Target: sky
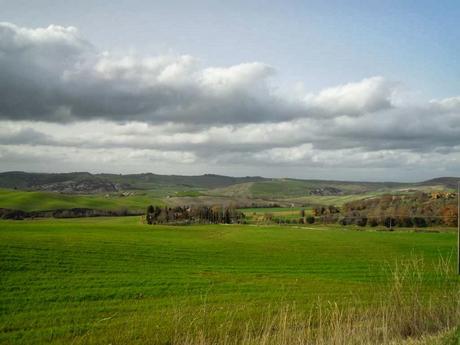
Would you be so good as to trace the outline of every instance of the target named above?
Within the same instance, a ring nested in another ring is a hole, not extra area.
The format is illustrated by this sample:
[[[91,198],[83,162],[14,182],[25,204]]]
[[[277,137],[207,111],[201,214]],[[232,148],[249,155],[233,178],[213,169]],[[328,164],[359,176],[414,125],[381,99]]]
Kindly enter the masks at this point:
[[[55,172],[79,171],[125,173],[193,174],[212,173],[236,176],[257,175],[276,177],[380,181],[418,181],[439,176],[460,176],[460,166],[460,3],[456,1],[205,1],[114,1],[0,0],[0,170]]]

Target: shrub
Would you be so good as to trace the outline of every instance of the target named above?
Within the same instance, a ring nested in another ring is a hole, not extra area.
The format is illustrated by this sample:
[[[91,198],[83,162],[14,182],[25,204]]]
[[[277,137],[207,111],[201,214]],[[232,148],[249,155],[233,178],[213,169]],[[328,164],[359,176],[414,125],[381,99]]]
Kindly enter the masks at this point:
[[[369,221],[369,225],[372,227],[375,227],[379,225],[377,219],[373,218]]]
[[[425,219],[426,218],[419,217],[415,217],[413,220],[414,223],[416,227],[427,227],[427,223]]]
[[[384,221],[384,225],[388,228],[390,228],[395,227],[396,223],[396,220],[394,218],[390,217],[386,217]]]
[[[368,219],[364,217],[362,218],[357,219],[356,223],[358,226],[365,227],[367,225]]]

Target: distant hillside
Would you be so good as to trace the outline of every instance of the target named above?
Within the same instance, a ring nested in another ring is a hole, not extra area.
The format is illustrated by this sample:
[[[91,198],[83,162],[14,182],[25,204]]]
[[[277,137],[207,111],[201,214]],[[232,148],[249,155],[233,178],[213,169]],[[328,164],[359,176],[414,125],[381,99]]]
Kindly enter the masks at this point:
[[[417,183],[371,182],[336,181],[291,179],[287,178],[271,179],[257,176],[251,177],[234,177],[210,174],[194,176],[168,175],[161,175],[150,173],[120,175],[122,174],[92,174],[87,172],[57,173],[0,172],[0,188],[14,189],[32,191],[43,191],[58,192],[66,194],[112,194],[127,191],[151,191],[158,197],[165,197],[185,195],[194,196],[203,195],[254,198],[287,198],[313,196],[342,196],[356,194],[406,191],[411,190],[436,190],[456,188],[459,178],[451,177],[443,177]]]
[[[159,175],[151,173],[146,173],[142,174],[117,175],[113,174],[103,174],[93,175],[118,183],[124,183],[129,185],[134,188],[145,189],[149,189],[153,186],[160,185],[179,186],[209,189],[229,186],[235,184],[260,181],[266,180],[265,178],[259,177],[232,177],[212,174],[208,174],[193,176],[171,175]]]
[[[458,183],[460,182],[460,178],[458,177],[439,177],[441,178],[436,178],[421,182],[421,183],[418,184],[422,186],[437,185],[441,185],[447,188],[452,189],[457,189],[458,187]]]
[[[209,174],[194,176],[164,175],[158,175],[150,173],[140,174],[119,175],[115,174],[93,174],[86,172],[62,173],[38,173],[16,172],[5,172],[0,174],[0,188],[4,188],[24,190],[49,191],[67,193],[79,193],[83,194],[102,193],[109,193],[130,190],[166,190],[179,191],[196,188],[203,189],[209,189],[229,186],[234,184],[266,180],[261,177],[232,177]]]
[[[255,183],[251,186],[251,191],[254,196],[261,197],[267,197],[279,195],[292,196],[292,197],[299,196],[313,195],[322,196],[333,196],[355,194],[359,194],[407,187],[408,184],[399,183],[377,182],[379,183],[369,182],[330,181],[324,180],[311,180],[289,179],[278,179],[271,181],[266,181]]]
[[[214,195],[232,197],[238,197],[247,196],[255,198],[286,198],[314,196],[324,197],[333,196],[340,196],[369,193],[382,192],[386,192],[409,189],[413,184],[386,182],[360,182],[338,181],[287,179],[283,179],[273,179],[241,184],[231,185],[227,187],[211,190],[206,193],[209,195]]]
[[[37,173],[15,172],[0,173],[0,188],[6,188],[24,190],[35,190],[50,191],[66,193],[94,193],[115,192],[119,190],[121,186],[118,186],[110,181],[91,174],[86,172],[62,173]]]

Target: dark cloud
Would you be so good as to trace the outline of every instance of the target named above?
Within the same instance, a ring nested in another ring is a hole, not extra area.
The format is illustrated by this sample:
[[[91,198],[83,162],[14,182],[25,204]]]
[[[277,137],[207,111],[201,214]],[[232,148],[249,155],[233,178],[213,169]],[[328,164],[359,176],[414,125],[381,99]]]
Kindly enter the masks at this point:
[[[55,26],[35,29],[22,28],[4,22],[0,27],[0,118],[14,120],[38,120],[54,122],[66,122],[101,118],[116,121],[145,121],[153,123],[173,121],[191,124],[224,124],[280,122],[298,118],[335,116],[339,114],[358,116],[366,112],[391,107],[391,84],[379,77],[372,78],[323,91],[317,95],[300,95],[295,98],[282,96],[269,86],[268,79],[275,74],[274,68],[259,62],[248,63],[222,68],[200,68],[196,60],[189,56],[161,56],[155,57],[115,56],[97,51],[92,45],[81,37],[75,28]]]
[[[24,128],[17,131],[10,131],[4,132],[0,131],[0,145],[50,145],[59,146],[61,143],[55,141],[51,136],[35,130],[31,128]]]

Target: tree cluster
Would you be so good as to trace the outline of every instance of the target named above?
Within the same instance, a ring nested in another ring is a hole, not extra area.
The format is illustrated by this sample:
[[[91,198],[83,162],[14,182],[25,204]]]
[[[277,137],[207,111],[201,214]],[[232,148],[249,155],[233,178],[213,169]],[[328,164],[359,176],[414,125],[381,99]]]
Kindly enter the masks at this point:
[[[396,227],[421,227],[441,225],[449,226],[453,226],[457,225],[458,218],[457,199],[452,197],[451,193],[446,193],[444,197],[440,197],[441,193],[436,193],[436,195],[419,192],[418,193],[406,195],[385,195],[377,197],[350,202],[343,205],[339,222],[344,225],[348,225],[353,224],[361,226],[385,226],[389,228]]]
[[[146,222],[149,224],[188,224],[192,223],[211,224],[234,224],[243,223],[245,217],[243,213],[231,207],[227,207],[215,206],[211,207],[207,206],[199,206],[193,207],[189,206],[167,207],[160,207],[151,205],[147,207],[146,218]]]
[[[143,212],[135,211],[130,211],[126,209],[112,210],[104,210],[84,208],[61,209],[37,211],[25,211],[21,210],[0,208],[0,218],[4,219],[21,220],[28,218],[70,218],[93,217],[101,217],[124,216],[140,215]]]
[[[340,213],[340,209],[335,206],[331,205],[327,206],[319,206],[314,208],[313,211],[313,216],[318,218],[321,222],[326,223],[334,223],[338,221]]]

